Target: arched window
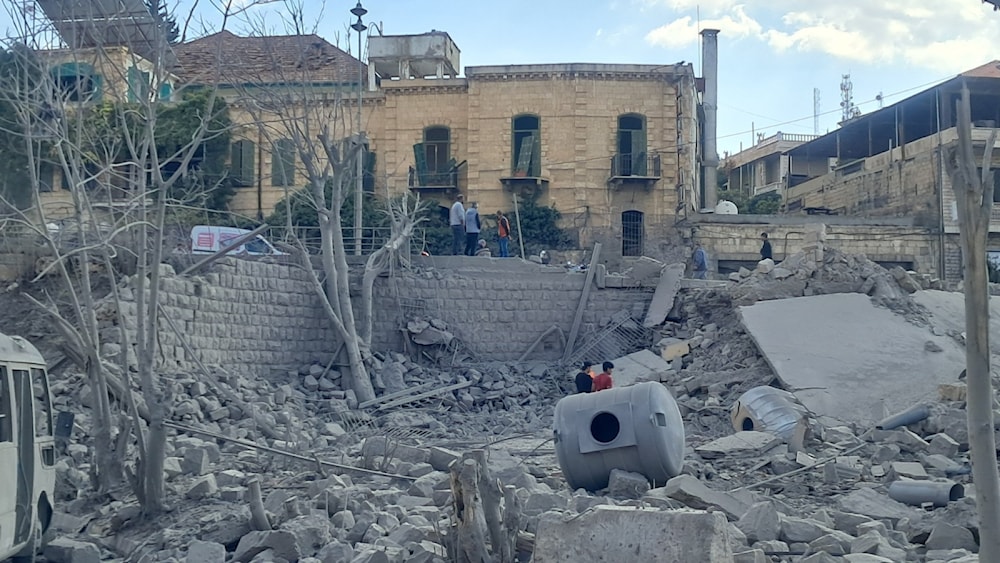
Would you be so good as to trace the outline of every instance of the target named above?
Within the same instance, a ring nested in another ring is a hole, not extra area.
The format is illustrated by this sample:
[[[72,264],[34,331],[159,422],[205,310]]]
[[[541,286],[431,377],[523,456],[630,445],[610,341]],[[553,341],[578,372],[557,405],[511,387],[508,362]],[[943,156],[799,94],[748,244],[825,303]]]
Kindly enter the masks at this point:
[[[529,114],[523,114],[514,117],[512,121],[512,172],[514,176],[537,177],[541,175],[540,158],[540,148],[541,144],[540,131],[540,119],[537,115]]]
[[[454,161],[450,154],[450,128],[443,126],[432,126],[424,129],[422,142],[414,145],[415,169],[417,174],[418,182],[421,186],[446,186],[453,185],[450,172],[454,165]]]
[[[630,113],[619,116],[618,125],[616,164],[616,171],[615,176],[645,176],[647,172],[647,140],[645,124],[645,118],[642,114]]]
[[[643,222],[644,222],[643,212],[635,210],[630,210],[622,213],[622,256],[641,256],[643,252],[644,232]]]

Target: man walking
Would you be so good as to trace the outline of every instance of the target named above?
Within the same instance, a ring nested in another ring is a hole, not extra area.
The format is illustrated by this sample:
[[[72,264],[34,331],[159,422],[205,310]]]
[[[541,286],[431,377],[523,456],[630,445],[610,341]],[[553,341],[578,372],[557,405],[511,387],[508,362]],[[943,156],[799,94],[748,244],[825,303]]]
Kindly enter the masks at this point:
[[[481,225],[478,210],[478,202],[472,202],[465,215],[465,227],[466,239],[465,254],[469,256],[474,256],[476,252],[481,229]]]
[[[456,194],[455,201],[450,209],[449,222],[453,232],[452,255],[461,255],[465,241],[465,217],[466,213],[463,204],[463,194]]]
[[[499,258],[509,257],[509,252],[508,247],[510,236],[510,225],[509,221],[499,209],[496,213],[498,230],[499,246]]]
[[[772,248],[771,244],[768,239],[768,233],[764,231],[761,235],[762,245],[760,250],[761,260],[768,259],[773,259]]]
[[[705,251],[702,247],[700,243],[696,242],[694,251],[692,256],[693,262],[693,271],[694,279],[706,279],[708,266],[707,265],[707,256]]]

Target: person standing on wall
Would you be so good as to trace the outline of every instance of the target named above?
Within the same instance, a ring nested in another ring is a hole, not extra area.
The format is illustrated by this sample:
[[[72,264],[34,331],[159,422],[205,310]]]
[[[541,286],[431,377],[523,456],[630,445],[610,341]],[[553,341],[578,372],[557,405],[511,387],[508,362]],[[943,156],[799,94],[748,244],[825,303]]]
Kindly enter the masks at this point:
[[[453,233],[452,252],[453,255],[461,255],[464,246],[465,238],[465,217],[466,213],[463,204],[463,195],[460,193],[456,195],[455,200],[450,210],[449,221]]]
[[[478,202],[472,202],[465,215],[465,227],[466,239],[465,254],[469,256],[474,256],[476,252],[481,228],[480,217],[478,211]]]
[[[499,209],[496,213],[498,231],[499,247],[499,257],[504,258],[509,256],[509,250],[508,246],[510,238],[510,224],[508,219]]]
[[[693,277],[696,279],[706,279],[708,266],[707,263],[707,256],[705,251],[702,247],[700,243],[696,242],[692,256],[693,264]]]
[[[594,378],[593,381],[592,392],[598,392],[603,390],[610,389],[613,387],[612,373],[615,366],[611,361],[605,361],[602,366],[603,372]]]
[[[768,259],[773,259],[772,248],[770,241],[768,239],[768,233],[764,231],[761,235],[762,245],[760,250],[761,260]]]

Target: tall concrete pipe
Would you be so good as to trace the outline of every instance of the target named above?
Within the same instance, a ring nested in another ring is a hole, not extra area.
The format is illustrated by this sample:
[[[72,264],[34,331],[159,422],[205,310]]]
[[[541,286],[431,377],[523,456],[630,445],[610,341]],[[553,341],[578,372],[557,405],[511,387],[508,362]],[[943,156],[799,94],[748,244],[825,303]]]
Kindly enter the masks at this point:
[[[702,36],[704,90],[702,100],[702,105],[704,117],[702,147],[702,174],[704,185],[704,200],[700,208],[707,209],[714,209],[717,203],[717,171],[719,164],[719,158],[717,150],[717,118],[718,96],[718,29],[705,29],[700,32]]]

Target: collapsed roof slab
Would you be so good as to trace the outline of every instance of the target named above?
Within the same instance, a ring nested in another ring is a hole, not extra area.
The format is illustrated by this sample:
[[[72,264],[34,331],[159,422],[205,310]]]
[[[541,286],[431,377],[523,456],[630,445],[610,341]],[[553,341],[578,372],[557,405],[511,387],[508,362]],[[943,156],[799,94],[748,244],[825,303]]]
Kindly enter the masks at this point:
[[[739,313],[743,324],[779,378],[820,421],[827,424],[857,423],[869,428],[886,415],[903,410],[917,403],[935,401],[939,383],[955,382],[964,365],[964,351],[951,337],[935,335],[929,327],[918,326],[887,309],[874,306],[866,295],[858,294],[832,294],[762,302],[740,308]]]
[[[964,294],[960,293],[934,290],[925,290],[913,294],[915,301],[926,308],[931,313],[930,320],[933,326],[941,333],[957,334],[966,332]],[[990,316],[989,331],[991,353],[995,355],[1000,353],[1000,299],[991,297],[989,303]]]

